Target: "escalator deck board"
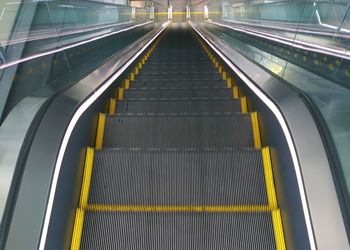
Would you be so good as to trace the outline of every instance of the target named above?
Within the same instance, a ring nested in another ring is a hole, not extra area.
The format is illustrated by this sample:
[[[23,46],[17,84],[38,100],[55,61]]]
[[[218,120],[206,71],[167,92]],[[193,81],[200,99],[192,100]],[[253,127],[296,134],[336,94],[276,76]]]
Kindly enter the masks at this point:
[[[229,115],[178,116],[107,116],[106,121],[103,142],[104,147],[203,147],[254,147],[251,119],[250,115],[241,114]]]
[[[95,155],[90,189],[89,204],[125,204],[136,205],[140,204],[151,205],[155,204],[164,205],[262,205],[268,205],[267,194],[265,188],[260,188],[266,186],[261,151],[252,149],[217,149],[151,149],[105,149],[96,151]]]
[[[200,249],[204,250],[208,249],[250,249],[255,250],[264,249],[269,250],[276,249],[274,235],[271,213],[267,212],[253,213],[255,212],[219,213],[160,213],[138,212],[102,212],[86,211],[84,217],[84,223],[81,244],[81,249],[153,249],[157,250],[170,249]]]
[[[147,99],[139,101],[119,101],[116,106],[117,113],[125,113],[129,112],[134,113],[201,113],[205,112],[210,113],[226,113],[228,112],[233,113],[237,113],[241,111],[240,101],[231,99],[227,100],[200,100],[189,101],[183,100],[172,100],[168,101],[162,100],[154,101],[154,99]]]

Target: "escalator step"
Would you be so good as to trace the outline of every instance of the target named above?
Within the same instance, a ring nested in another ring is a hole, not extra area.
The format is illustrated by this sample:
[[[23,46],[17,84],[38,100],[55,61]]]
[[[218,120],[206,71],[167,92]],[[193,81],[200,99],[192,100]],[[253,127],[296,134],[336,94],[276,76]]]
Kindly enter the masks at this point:
[[[149,70],[144,69],[140,72],[139,76],[141,77],[143,76],[145,77],[158,75],[161,76],[168,75],[173,76],[171,75],[176,75],[180,74],[184,76],[199,75],[201,75],[206,78],[209,77],[215,76],[219,76],[220,75],[218,72],[214,71],[208,71],[208,68],[205,72],[204,70],[201,71],[197,69],[191,71],[187,69],[181,71],[179,70]],[[177,77],[175,76],[174,76],[175,78]]]
[[[229,98],[225,100],[217,99],[219,100],[190,100],[184,100],[174,99],[167,101],[165,101],[169,99],[154,100],[155,98],[147,99],[131,100],[119,101],[116,106],[117,106],[116,111],[118,113],[129,113],[127,112],[136,113],[204,113],[202,112],[211,113],[237,113],[241,112],[241,106],[239,100],[233,100]]]
[[[268,205],[267,194],[265,188],[260,188],[266,186],[265,181],[264,170],[261,151],[253,149],[170,149],[120,149],[103,149],[95,152],[93,169],[90,187],[89,204],[107,204],[152,205],[156,204],[165,205]]]
[[[197,75],[191,74],[184,74],[170,75],[172,76],[166,75],[157,74],[155,75],[146,75],[138,77],[134,80],[136,81],[140,79],[143,81],[157,81],[161,80],[164,81],[180,81],[184,80],[193,81],[204,81],[202,80],[209,81],[218,81],[222,80],[222,77],[218,74],[209,75],[195,74]]]
[[[232,93],[232,89],[225,88],[208,89],[195,89],[183,90],[179,89],[175,90],[163,89],[164,90],[158,89],[129,89],[124,92],[124,99],[133,98],[171,98],[175,97],[190,98],[199,98],[222,97],[231,98],[233,97]]]
[[[214,65],[213,64],[203,65],[198,65],[190,64],[186,66],[182,65],[174,65],[176,64],[170,65],[164,64],[156,65],[148,64],[148,63],[143,66],[142,71],[151,70],[149,71],[160,70],[167,70],[172,71],[177,70],[181,72],[185,70],[193,71],[191,70],[198,71],[207,71],[216,69]]]
[[[271,250],[276,249],[271,213],[267,212],[259,213],[250,212],[220,213],[171,213],[167,212],[159,213],[137,212],[102,212],[86,211],[84,217],[84,222],[81,245],[81,249],[157,249],[161,250],[166,249],[176,249],[189,250],[200,249],[204,250],[215,249],[247,249],[256,250],[265,249]]]
[[[197,80],[185,79],[179,80],[170,79],[166,80],[162,78],[154,78],[151,80],[141,79],[137,79],[131,83],[132,88],[133,87],[226,87],[227,85],[226,81],[222,80],[203,80],[195,79]]]
[[[144,67],[146,68],[149,67],[154,67],[159,68],[157,67],[165,68],[163,67],[167,68],[167,66],[170,68],[175,67],[178,65],[179,65],[176,61],[172,62],[168,61],[155,61],[157,60],[152,61],[148,60]],[[200,62],[189,60],[191,61],[185,61],[181,62],[181,64],[180,68],[184,68],[191,67],[196,68],[199,64],[202,68],[203,67],[213,68],[213,64],[212,62],[207,60],[205,61]]]
[[[103,141],[104,147],[200,147],[253,147],[254,144],[250,114],[237,114],[228,116],[223,115],[197,116],[136,116],[132,117],[128,116],[107,116],[106,120],[104,137]]]

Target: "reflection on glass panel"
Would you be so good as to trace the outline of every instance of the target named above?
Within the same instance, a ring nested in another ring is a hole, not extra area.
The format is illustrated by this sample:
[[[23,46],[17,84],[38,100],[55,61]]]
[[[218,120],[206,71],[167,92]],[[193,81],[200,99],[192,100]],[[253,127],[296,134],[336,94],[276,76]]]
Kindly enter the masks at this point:
[[[77,77],[84,75],[128,43],[132,39],[138,39],[135,37],[127,37],[116,44],[114,35],[119,31],[139,23],[146,23],[149,19],[149,8],[136,9],[136,18],[132,18],[132,8],[128,6],[95,1],[68,0],[58,1],[13,1],[0,2],[0,71],[1,75],[0,84],[0,121],[3,121],[12,108],[26,95],[49,96],[60,88],[76,81]],[[91,61],[92,56],[97,50],[101,50]],[[86,47],[83,43],[89,43]],[[141,32],[136,35],[140,37]]]
[[[28,1],[8,3],[2,5],[2,17],[0,21],[1,64],[8,64],[19,59],[45,51],[55,49],[71,43],[111,32],[133,22],[131,18],[131,8],[127,6],[115,5],[90,1],[73,0],[69,1]],[[14,50],[18,51],[18,47],[24,47],[25,44],[26,50],[22,53],[13,53]],[[10,22],[17,17],[17,22]],[[144,17],[141,21],[145,21]]]

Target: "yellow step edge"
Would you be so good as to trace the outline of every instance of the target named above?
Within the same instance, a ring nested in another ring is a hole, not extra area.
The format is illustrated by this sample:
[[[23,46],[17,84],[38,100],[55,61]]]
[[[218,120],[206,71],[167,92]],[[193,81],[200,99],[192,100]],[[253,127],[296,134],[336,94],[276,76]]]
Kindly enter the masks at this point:
[[[246,113],[248,112],[247,99],[244,95],[240,100],[241,100],[241,111],[242,113]]]
[[[233,97],[234,99],[238,99],[239,97],[239,90],[238,86],[234,86],[232,89],[233,93]]]
[[[261,149],[262,155],[263,163],[265,179],[267,195],[268,197],[268,202],[269,206],[273,209],[277,209],[278,208],[276,194],[275,190],[273,174],[272,167],[270,152],[270,151],[269,147],[265,147]]]
[[[279,209],[276,209],[271,212],[272,216],[273,225],[275,237],[276,247],[277,250],[286,250],[285,238],[284,237],[283,226],[280,211]]]
[[[224,72],[223,71],[223,69],[221,65],[218,67],[219,74],[220,73]]]
[[[223,70],[222,75],[223,80],[227,80],[227,73],[228,72],[224,71]]]
[[[125,79],[124,83],[124,87],[125,89],[129,89],[130,85],[130,80],[129,79]]]
[[[73,233],[71,243],[70,249],[73,250],[79,250],[80,248],[81,238],[83,226],[84,218],[84,212],[82,209],[78,208],[76,211],[75,220],[73,229]]]
[[[117,100],[123,100],[124,94],[124,89],[122,88],[118,88],[117,95]]]
[[[251,114],[251,118],[253,133],[254,141],[254,145],[256,149],[260,149],[261,147],[261,139],[259,123],[258,114],[257,112],[252,112]]]
[[[116,106],[116,99],[114,98],[110,98],[109,103],[108,115],[109,114],[111,115],[115,114]]]
[[[227,86],[228,88],[232,88],[232,78],[228,77],[226,81],[227,81]],[[224,78],[224,80],[225,80],[225,79]]]
[[[142,69],[142,65],[143,65],[141,60],[138,64],[138,69],[141,70]]]
[[[96,149],[100,149],[102,148],[103,138],[105,124],[105,120],[106,118],[105,114],[101,113],[99,113],[98,120],[97,132],[96,137],[96,142],[95,147]]]
[[[89,147],[88,147],[86,151],[86,155],[85,160],[83,177],[81,190],[80,197],[79,207],[82,208],[83,208],[87,205],[88,201],[89,191],[91,178],[92,172],[93,163],[94,157],[94,149]]]
[[[135,76],[134,73],[130,73],[129,79],[130,81],[134,81],[135,80]]]
[[[85,210],[96,211],[103,211],[126,212],[268,212],[272,209],[267,205],[178,205],[120,205],[98,204],[88,204],[85,208]]]
[[[138,75],[139,74],[139,70],[138,67],[135,67],[134,72],[135,75]]]

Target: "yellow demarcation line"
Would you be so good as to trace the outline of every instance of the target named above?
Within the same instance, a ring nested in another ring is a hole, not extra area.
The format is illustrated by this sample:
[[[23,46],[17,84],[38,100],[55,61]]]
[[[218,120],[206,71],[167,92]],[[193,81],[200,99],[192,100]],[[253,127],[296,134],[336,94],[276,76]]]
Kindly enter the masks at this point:
[[[268,199],[268,203],[270,208],[272,209],[276,209],[278,208],[277,203],[275,188],[274,183],[272,168],[271,160],[270,151],[269,147],[265,147],[260,151],[262,151],[262,155],[263,163],[265,178],[266,188]]]
[[[70,250],[79,250],[80,248],[81,237],[82,233],[84,218],[84,212],[82,209],[78,208],[76,211],[75,220],[73,229],[73,233],[72,238]]]
[[[88,204],[85,208],[85,210],[96,211],[103,211],[126,212],[268,212],[272,209],[267,205],[120,205],[98,204]]]
[[[247,101],[246,97],[244,96],[240,98],[241,102],[241,111],[242,113],[246,113],[248,112]]]
[[[79,205],[76,211],[71,244],[71,250],[76,250],[80,249],[81,238],[82,234],[84,219],[84,209],[91,205],[87,205],[88,201],[90,185],[92,173],[94,154],[94,149],[89,147],[86,152],[85,162],[84,169],[83,178],[80,196]],[[148,51],[130,74],[128,78],[124,80],[124,86],[117,89],[116,94],[116,98],[110,98],[108,108],[108,114],[115,114],[117,100],[122,100],[124,97],[124,89],[129,89],[131,80],[132,82],[138,74],[141,69],[143,65],[155,48],[158,42],[156,42]],[[96,141],[95,148],[100,149],[102,148],[104,129],[105,125],[106,115],[102,113],[99,113],[96,137]]]
[[[206,208],[212,212],[220,212],[218,211],[227,212],[251,212],[255,211],[259,212],[266,211],[271,211],[276,245],[276,250],[284,250],[286,249],[281,216],[280,211],[278,208],[273,176],[270,151],[269,147],[262,148],[261,138],[258,115],[257,111],[251,113],[251,118],[254,140],[254,145],[256,149],[261,149],[262,153],[264,170],[266,187],[268,199],[268,205],[266,206],[205,206],[205,208],[195,206],[194,208],[186,206],[175,207],[181,211],[207,211]],[[227,80],[227,87],[233,91],[233,99],[239,98],[239,89],[236,83],[233,84],[232,80],[223,69],[221,65],[219,65],[218,61],[202,41],[198,38],[201,45],[204,49],[215,66],[222,75],[223,80]],[[244,95],[241,99],[241,109],[242,113],[247,113],[248,111],[247,99]],[[171,207],[160,207],[160,211],[167,210],[165,211],[171,210],[178,211]],[[151,211],[158,211],[159,208],[145,207]],[[110,207],[110,209],[117,208],[122,210],[122,206]],[[130,207],[124,207],[124,209],[130,209]],[[136,212],[136,207],[134,207]]]
[[[117,89],[117,100],[123,100],[124,94],[124,89],[120,87]]]
[[[89,194],[90,184],[92,172],[94,155],[94,149],[89,147],[88,147],[86,152],[86,156],[85,161],[83,178],[81,191],[80,196],[79,208],[83,208],[87,205],[88,201],[88,198]]]
[[[269,147],[261,148],[262,154],[264,171],[268,202],[266,205],[134,205],[88,204],[88,199],[92,173],[94,156],[94,148],[88,147],[86,153],[82,185],[80,196],[79,205],[76,211],[70,250],[76,250],[80,249],[84,220],[84,211],[89,211],[133,212],[196,212],[200,213],[207,212],[270,212],[272,218],[276,247],[277,250],[285,250],[286,248],[282,222],[280,210],[278,208],[273,176],[270,152]],[[116,94],[116,98],[110,98],[109,105],[108,114],[115,114],[117,100],[122,100],[124,97],[124,89],[129,89],[131,80],[133,81],[141,68],[155,48],[158,43],[157,41],[143,57],[141,61],[136,66],[134,70],[124,82],[124,88],[118,88]],[[216,59],[207,47],[200,41],[200,42],[215,66],[222,75],[223,80],[226,80],[228,88],[232,89],[234,98],[239,98],[239,90],[237,84],[232,85],[233,81],[223,69]],[[106,116],[105,114],[99,112],[95,149],[102,149],[103,138]],[[261,141],[258,117],[258,112],[252,112],[251,117],[254,139],[255,148],[260,149],[261,147]],[[247,97],[243,96],[240,100],[242,113],[248,113]]]
[[[276,245],[276,249],[279,250],[285,250],[286,248],[285,240],[284,235],[281,217],[280,210],[278,209],[276,209],[271,212],[272,216],[273,225],[275,237]]]
[[[233,93],[233,97],[234,99],[238,99],[239,97],[239,91],[238,86],[234,86],[232,89]]]
[[[223,80],[227,80],[227,73],[228,72],[224,71],[223,70],[222,75]]]
[[[109,103],[108,114],[112,115],[115,114],[116,106],[116,99],[114,98],[110,98]]]
[[[125,89],[129,89],[130,85],[130,80],[132,79],[128,80],[130,79],[125,79],[124,83],[124,87]],[[131,77],[130,76],[130,78],[131,78]]]
[[[95,148],[97,149],[101,149],[102,147],[104,131],[106,115],[102,113],[99,113],[98,120],[97,132],[96,137],[96,141]]]
[[[228,88],[232,88],[232,78],[228,77],[227,80],[227,86]]]
[[[256,149],[260,149],[261,147],[261,138],[259,125],[258,114],[257,112],[252,112],[251,115],[252,128],[253,130],[254,144]]]
[[[221,65],[219,65],[218,69],[219,73],[222,73],[223,71],[223,69]]]
[[[285,250],[286,248],[284,236],[283,229],[282,221],[280,211],[278,208],[277,200],[276,195],[272,168],[270,151],[269,147],[263,147],[262,150],[263,163],[265,176],[265,180],[269,206],[272,210],[271,213],[273,224],[275,238],[276,244],[276,249],[279,250]]]
[[[71,250],[76,250],[80,249],[80,245],[83,226],[84,218],[84,212],[83,208],[87,206],[89,193],[90,184],[91,180],[93,163],[94,155],[94,149],[89,147],[88,147],[86,151],[85,163],[84,168],[83,178],[80,196],[79,205],[79,206],[76,211],[75,219],[71,244]]]

